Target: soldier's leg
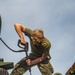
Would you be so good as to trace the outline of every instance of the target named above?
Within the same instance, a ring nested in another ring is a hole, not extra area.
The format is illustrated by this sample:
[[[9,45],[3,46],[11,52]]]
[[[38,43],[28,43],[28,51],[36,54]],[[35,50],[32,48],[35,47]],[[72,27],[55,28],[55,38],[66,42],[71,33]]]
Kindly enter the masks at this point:
[[[39,69],[42,74],[43,75],[52,75],[53,71],[54,71],[52,65],[51,66],[50,62],[46,63],[41,63],[37,65]]]
[[[16,64],[11,74],[9,75],[22,75],[31,67],[28,67],[26,63],[25,64],[26,58],[24,58]]]

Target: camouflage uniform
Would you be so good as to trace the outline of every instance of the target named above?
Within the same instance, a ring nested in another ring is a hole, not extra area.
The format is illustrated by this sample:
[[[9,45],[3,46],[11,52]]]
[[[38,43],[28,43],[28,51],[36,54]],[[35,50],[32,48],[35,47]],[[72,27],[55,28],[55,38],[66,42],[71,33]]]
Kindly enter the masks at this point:
[[[15,66],[14,69],[10,75],[21,75],[25,73],[28,69],[36,65],[37,65],[39,69],[42,74],[43,75],[52,75],[53,71],[53,68],[49,61],[51,58],[49,54],[50,49],[51,45],[50,41],[46,38],[43,38],[41,45],[38,47],[37,45],[33,45],[31,38],[32,30],[31,30],[27,28],[26,27],[25,34],[25,35],[29,37],[30,38],[31,52],[33,52],[29,54],[28,58],[24,58],[19,61]],[[25,61],[27,60],[25,59],[29,59],[34,60],[42,56],[43,52],[45,54],[47,54],[47,58],[43,61],[37,64],[30,66],[27,65]]]

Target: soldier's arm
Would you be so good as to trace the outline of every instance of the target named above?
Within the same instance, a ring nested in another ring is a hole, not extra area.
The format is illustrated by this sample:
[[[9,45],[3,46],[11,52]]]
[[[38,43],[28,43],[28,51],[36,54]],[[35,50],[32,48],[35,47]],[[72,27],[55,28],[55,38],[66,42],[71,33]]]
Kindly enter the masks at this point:
[[[36,59],[32,61],[32,64],[36,64],[41,62],[46,59],[47,55],[46,54],[42,54],[42,56],[41,57]]]
[[[21,44],[24,45],[27,43],[25,42],[23,33],[25,30],[25,26],[24,26],[20,24],[14,24],[15,29],[20,38]]]
[[[41,57],[31,61],[30,59],[26,60],[27,64],[30,65],[34,65],[41,62],[46,59],[47,55],[46,54],[42,54],[42,56]]]

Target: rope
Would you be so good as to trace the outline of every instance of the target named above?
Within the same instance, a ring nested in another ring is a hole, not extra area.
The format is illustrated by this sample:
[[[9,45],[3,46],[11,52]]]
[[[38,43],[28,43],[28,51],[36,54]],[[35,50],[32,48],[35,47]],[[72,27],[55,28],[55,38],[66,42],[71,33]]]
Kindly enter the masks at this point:
[[[10,48],[2,39],[1,37],[0,39],[6,47],[10,50],[14,52],[25,52],[25,50],[19,50],[17,51]]]

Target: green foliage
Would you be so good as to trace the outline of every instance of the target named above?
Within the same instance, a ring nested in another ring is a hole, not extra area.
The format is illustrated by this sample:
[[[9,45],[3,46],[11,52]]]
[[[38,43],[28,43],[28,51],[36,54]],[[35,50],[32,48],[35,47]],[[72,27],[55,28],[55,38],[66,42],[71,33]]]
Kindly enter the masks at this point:
[[[63,75],[61,73],[57,72],[58,73],[54,73],[54,75]]]

